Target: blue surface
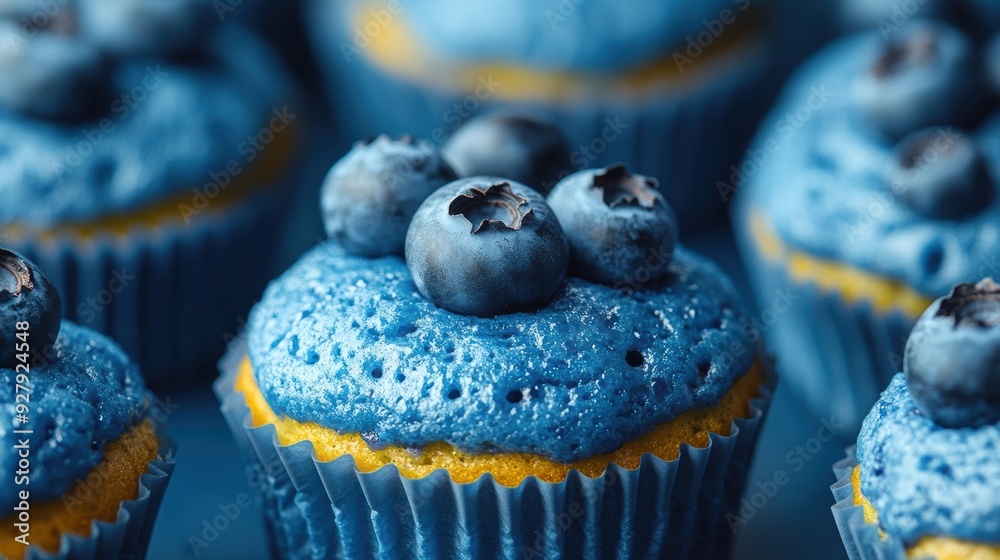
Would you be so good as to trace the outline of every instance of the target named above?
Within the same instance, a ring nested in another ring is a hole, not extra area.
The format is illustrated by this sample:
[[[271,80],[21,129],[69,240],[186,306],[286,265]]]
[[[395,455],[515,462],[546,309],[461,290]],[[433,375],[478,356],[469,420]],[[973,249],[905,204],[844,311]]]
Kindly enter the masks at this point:
[[[238,500],[256,498],[236,445],[208,385],[169,395],[171,432],[180,442],[180,458],[155,528],[148,558],[155,560],[191,558],[214,559],[265,559],[269,557],[259,502],[240,508]],[[835,480],[830,467],[844,456],[844,443],[836,440],[822,441],[828,432],[821,419],[807,412],[781,384],[764,427],[746,492],[745,524],[737,522],[734,560],[841,559],[847,558],[830,510],[834,502],[828,488]],[[733,277],[738,289],[748,297],[751,293],[734,251],[730,234],[725,232],[688,240],[694,248],[712,257]],[[203,539],[208,546],[195,553],[188,538]],[[210,542],[202,535],[215,520],[225,530],[208,529]],[[223,510],[240,512],[233,521],[226,518]]]

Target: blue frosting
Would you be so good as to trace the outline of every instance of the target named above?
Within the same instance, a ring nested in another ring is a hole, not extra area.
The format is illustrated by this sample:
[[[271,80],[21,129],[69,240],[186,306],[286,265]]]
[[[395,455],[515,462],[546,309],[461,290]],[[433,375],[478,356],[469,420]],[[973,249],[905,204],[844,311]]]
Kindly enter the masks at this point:
[[[641,287],[629,296],[605,286],[570,277],[546,308],[487,319],[454,314],[438,308],[419,295],[403,260],[396,257],[369,260],[351,256],[329,241],[312,250],[268,288],[249,320],[249,355],[262,392],[276,413],[301,421],[312,421],[344,433],[359,433],[381,444],[417,447],[442,440],[468,451],[516,451],[540,454],[566,462],[612,450],[686,410],[715,404],[754,360],[755,350],[743,307],[726,277],[714,266],[682,248],[676,252],[666,283]]]
[[[719,20],[725,10],[731,10],[734,24],[751,5],[750,0],[709,0],[694,2],[679,0],[580,1],[560,0],[494,2],[487,0],[399,0],[403,17],[412,22],[421,39],[441,55],[475,61],[507,61],[557,69],[579,68],[617,71],[621,68],[643,63],[654,57],[668,56],[676,49],[683,53],[688,38],[706,30],[705,21]],[[723,32],[730,24],[722,23]]]
[[[893,195],[884,176],[893,145],[867,127],[851,93],[856,78],[872,64],[885,42],[878,31],[836,42],[807,64],[788,86],[781,101],[762,127],[743,167],[749,176],[744,187],[749,210],[765,213],[783,241],[816,256],[849,264],[903,282],[929,296],[946,295],[954,284],[1000,274],[1000,195],[983,211],[958,221],[934,220],[918,215]],[[996,176],[1000,176],[1000,115],[987,120],[974,132]]]
[[[200,188],[214,180],[209,174],[224,172],[231,159],[246,167],[253,150],[247,140],[266,126],[273,110],[287,103],[287,82],[274,55],[252,35],[236,26],[224,26],[210,41],[208,61],[184,65],[156,60],[132,60],[123,62],[113,73],[114,92],[108,102],[106,112],[82,123],[46,122],[0,108],[0,224],[15,222],[44,227],[67,221],[86,220],[131,210]]]
[[[857,446],[857,455],[861,468],[862,491],[878,512],[880,524],[890,533],[899,536],[909,546],[923,536],[950,536],[970,541],[1000,544],[1000,460],[1000,425],[995,424],[973,429],[950,429],[939,426],[919,410],[908,392],[903,373],[896,376],[864,422]]]
[[[105,443],[116,440],[145,417],[153,401],[146,389],[138,369],[114,342],[94,331],[64,321],[49,363],[32,367],[29,372],[30,390],[29,435],[15,434],[14,420],[16,415],[16,370],[0,368],[3,405],[0,409],[0,481],[0,510],[7,512],[16,504],[19,490],[29,490],[32,503],[60,498],[79,479],[85,479],[88,472],[102,461]],[[26,486],[15,484],[15,473],[18,469],[18,450],[14,446],[24,437],[30,438],[30,484]]]

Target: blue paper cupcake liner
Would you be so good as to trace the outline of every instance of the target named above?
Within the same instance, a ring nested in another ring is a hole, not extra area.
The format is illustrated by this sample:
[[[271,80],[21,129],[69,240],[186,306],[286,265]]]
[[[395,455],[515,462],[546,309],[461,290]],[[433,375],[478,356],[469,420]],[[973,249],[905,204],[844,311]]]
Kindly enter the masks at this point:
[[[831,488],[837,503],[831,508],[850,560],[907,560],[907,555],[901,540],[890,535],[880,535],[877,525],[865,522],[863,507],[854,505],[854,498],[852,480],[852,471],[858,465],[855,455],[855,449],[852,445],[847,451],[847,457],[834,465],[834,471],[839,480]]]
[[[370,62],[363,51],[346,59],[344,45],[353,45],[354,22],[346,21],[353,2],[311,1],[307,6],[310,34],[325,83],[329,105],[339,120],[343,144],[380,133],[417,135],[437,140],[459,128],[461,117],[482,114],[490,110],[510,109],[550,115],[562,127],[576,153],[566,173],[621,161],[641,173],[656,177],[684,225],[695,226],[718,214],[725,202],[716,185],[730,176],[730,165],[737,165],[760,117],[766,109],[774,92],[766,77],[774,73],[768,57],[771,47],[766,37],[750,40],[743,50],[741,60],[718,63],[713,75],[690,79],[688,83],[659,92],[638,94],[631,98],[607,99],[591,96],[572,101],[558,100],[517,101],[501,99],[499,95],[480,100],[470,92],[479,84],[472,84],[468,91],[430,87],[390,74]],[[469,100],[472,111],[455,111]]]
[[[158,426],[157,431],[160,448],[157,460],[149,461],[147,472],[140,476],[138,493],[136,499],[122,502],[114,522],[92,521],[90,534],[86,536],[67,534],[61,538],[59,552],[49,553],[37,548],[29,547],[25,560],[74,560],[141,559],[145,557],[153,525],[175,465],[176,444],[161,432]]]
[[[186,225],[180,216],[154,228],[139,223],[120,236],[99,233],[89,240],[64,231],[42,239],[28,236],[4,238],[4,245],[36,263],[61,293],[65,318],[109,335],[140,364],[149,386],[160,389],[189,381],[223,351],[227,342],[226,333],[238,334],[242,319],[271,277],[271,261],[287,195],[277,186],[248,194],[217,212],[210,208]]]
[[[823,417],[832,417],[846,428],[836,435],[846,440],[856,439],[861,423],[893,376],[902,369],[902,355],[906,340],[916,320],[899,311],[879,312],[867,301],[848,301],[839,293],[822,289],[814,283],[797,281],[788,274],[787,263],[771,261],[761,253],[755,242],[748,223],[749,213],[742,207],[737,209],[734,226],[741,254],[762,313],[760,330],[777,358],[783,379],[814,413]],[[779,310],[770,308],[777,299],[789,300]]]
[[[404,478],[392,464],[369,473],[359,472],[352,458],[344,457],[328,462],[318,462],[311,441],[281,446],[273,424],[254,428],[243,395],[234,391],[234,383],[246,346],[238,340],[220,363],[221,376],[214,385],[224,415],[259,482],[269,534],[277,558],[404,558],[417,560],[526,558],[572,560],[661,557],[701,559],[727,557],[733,534],[725,516],[736,513],[757,436],[777,380],[770,374],[751,405],[751,417],[734,421],[729,437],[713,433],[705,449],[682,444],[679,459],[667,462],[647,453],[634,471],[611,465],[600,478],[591,479],[573,470],[562,483],[547,483],[530,476],[514,489],[500,485],[488,474],[471,483],[455,483],[443,469],[419,479]]]

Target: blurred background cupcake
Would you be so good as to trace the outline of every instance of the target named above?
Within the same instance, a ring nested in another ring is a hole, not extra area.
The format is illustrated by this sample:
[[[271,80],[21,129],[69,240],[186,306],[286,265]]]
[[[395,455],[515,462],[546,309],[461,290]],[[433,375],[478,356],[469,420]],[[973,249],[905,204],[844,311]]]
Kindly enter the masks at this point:
[[[729,195],[717,185],[729,176],[779,80],[825,36],[829,18],[815,17],[827,8],[812,2],[720,0],[696,3],[673,1],[587,2],[571,1],[528,2],[369,0],[310,0],[305,7],[311,36],[338,127],[346,140],[380,133],[420,135],[440,145],[464,122],[489,107],[550,113],[566,132],[573,152],[563,176],[603,161],[620,161],[661,178],[664,192],[686,224],[698,224],[717,213]],[[560,177],[532,187],[546,193]]]
[[[80,0],[47,12],[33,2],[5,7],[0,12],[0,180],[0,233],[5,243],[37,262],[63,294],[66,317],[110,335],[144,366],[153,384],[175,383],[189,377],[224,347],[223,332],[235,332],[241,318],[269,276],[282,210],[293,186],[299,126],[291,84],[275,55],[250,32],[234,24],[220,25],[211,3],[195,0],[161,2]]]
[[[897,374],[865,420],[857,445],[835,469],[840,480],[832,488],[838,504],[833,508],[850,560],[921,558],[935,560],[992,560],[1000,558],[1000,463],[997,459],[1000,441],[1000,286],[988,279],[975,285],[965,283],[931,305],[918,322],[906,346],[904,373]]]
[[[91,560],[144,557],[152,525],[174,466],[173,444],[162,434],[165,413],[145,386],[139,370],[114,342],[94,331],[61,319],[61,299],[53,286],[37,267],[17,254],[0,248],[0,377],[4,390],[0,455],[0,472],[5,482],[0,487],[0,507],[5,512],[0,529],[0,555],[7,559],[46,558]]]
[[[725,558],[733,535],[728,514],[736,514],[755,441],[776,382],[753,340],[741,328],[747,315],[729,281],[714,265],[677,244],[677,220],[652,178],[632,173],[622,165],[580,171],[557,184],[548,199],[522,183],[493,177],[458,179],[431,142],[383,137],[358,145],[332,169],[323,187],[323,212],[329,236],[271,284],[251,315],[246,340],[233,344],[215,387],[229,425],[259,478],[272,546],[280,558],[458,557],[631,558],[640,557]],[[361,203],[369,213],[354,220],[353,210]]]
[[[952,285],[994,273],[1000,248],[1000,204],[997,200],[997,167],[1000,162],[1000,118],[991,114],[995,105],[981,53],[964,33],[945,24],[914,20],[887,37],[877,30],[838,41],[801,69],[760,131],[741,170],[745,174],[734,212],[734,228],[766,321],[769,335],[787,379],[819,415],[832,415],[856,432],[863,417],[901,365],[902,347],[913,323],[934,298],[946,294]]]

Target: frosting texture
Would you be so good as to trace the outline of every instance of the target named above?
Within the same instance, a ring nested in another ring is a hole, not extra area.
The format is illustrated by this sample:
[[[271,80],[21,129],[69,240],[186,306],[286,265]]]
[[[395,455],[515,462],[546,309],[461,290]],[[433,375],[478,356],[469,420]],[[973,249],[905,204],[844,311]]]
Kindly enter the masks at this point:
[[[923,536],[946,536],[975,542],[1000,544],[1000,463],[996,460],[1000,449],[1000,425],[994,424],[974,429],[952,429],[941,427],[920,412],[907,390],[904,374],[898,374],[865,420],[857,444],[857,455],[861,470],[862,492],[877,510],[880,524],[888,531],[900,537],[909,547]]]
[[[755,359],[755,348],[734,289],[716,267],[681,248],[676,253],[664,282],[639,286],[630,294],[570,277],[549,304],[539,310],[485,319],[446,312],[419,295],[403,260],[393,256],[371,260],[351,256],[329,241],[313,249],[269,287],[249,318],[249,355],[261,391],[276,414],[300,421],[311,421],[344,433],[359,433],[373,445],[419,447],[441,440],[469,452],[510,451],[536,453],[565,463],[612,450],[686,410],[715,404]]]
[[[0,368],[3,394],[0,410],[0,481],[0,509],[10,512],[18,500],[18,491],[28,490],[32,501],[55,500],[71,488],[78,479],[85,479],[90,470],[103,460],[105,443],[115,440],[145,418],[154,400],[146,389],[137,366],[109,339],[91,330],[64,321],[49,363],[30,367],[29,425],[15,427],[17,370]],[[29,485],[21,485],[14,483],[20,457],[18,443],[28,438]],[[15,429],[30,429],[32,434],[14,434]],[[40,344],[41,340],[29,340],[33,344]]]
[[[226,26],[213,36],[205,60],[183,64],[151,59],[123,61],[113,72],[113,91],[103,106],[106,110],[81,123],[44,121],[0,108],[0,225],[13,222],[40,228],[68,221],[82,221],[135,209],[218,181],[211,174],[225,174],[230,160],[248,168],[260,151],[258,133],[267,125],[273,110],[283,110],[288,84],[273,54],[248,32],[233,26]]]
[[[844,39],[826,49],[803,68],[786,89],[782,99],[760,130],[743,166],[746,196],[752,209],[766,213],[782,240],[815,256],[841,262],[903,282],[929,297],[945,295],[954,284],[1000,274],[1000,196],[979,212],[957,220],[934,220],[915,213],[893,194],[886,172],[894,145],[877,134],[865,122],[853,95],[856,79],[875,61],[884,43],[879,31]],[[1000,176],[1000,115],[995,115],[972,132],[996,177]]]

